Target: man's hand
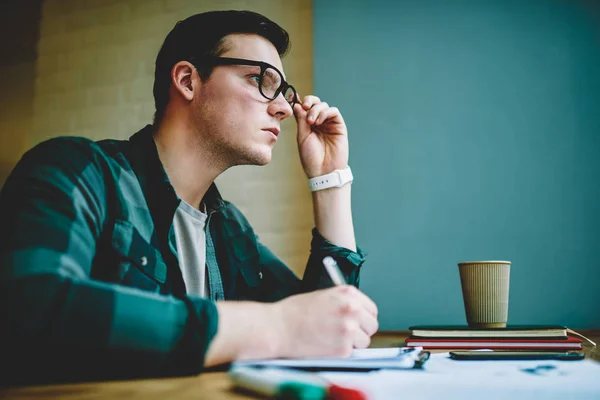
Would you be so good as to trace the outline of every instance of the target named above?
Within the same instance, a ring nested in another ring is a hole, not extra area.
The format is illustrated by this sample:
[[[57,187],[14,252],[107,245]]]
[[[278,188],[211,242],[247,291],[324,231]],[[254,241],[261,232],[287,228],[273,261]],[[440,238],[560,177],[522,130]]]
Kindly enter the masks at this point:
[[[273,315],[279,320],[272,323],[281,327],[280,357],[304,357],[349,356],[354,348],[366,348],[370,343],[370,337],[378,330],[377,307],[373,301],[353,286],[345,285],[289,297],[275,304],[279,311]]]
[[[304,97],[302,101],[294,106],[294,113],[298,126],[298,133],[297,138],[300,157],[306,175],[310,178],[330,173],[335,170],[345,168],[348,164],[349,151],[346,125],[337,107],[332,107],[315,96],[310,95]]]
[[[336,356],[349,356],[353,348],[366,348],[370,343],[370,337],[378,330],[377,307],[369,298],[353,286],[344,285],[289,297],[275,303],[224,301],[216,302],[219,315],[219,325],[217,334],[209,346],[205,360],[205,367],[213,366],[237,360],[290,357],[294,358]]]

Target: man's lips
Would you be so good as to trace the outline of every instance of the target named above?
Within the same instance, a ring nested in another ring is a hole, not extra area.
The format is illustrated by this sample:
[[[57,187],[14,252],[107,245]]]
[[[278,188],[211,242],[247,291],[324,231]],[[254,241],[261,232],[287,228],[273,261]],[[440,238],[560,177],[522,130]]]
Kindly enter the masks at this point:
[[[278,136],[280,132],[280,128],[276,127],[272,127],[274,128],[265,128],[261,130],[272,132],[276,137]]]

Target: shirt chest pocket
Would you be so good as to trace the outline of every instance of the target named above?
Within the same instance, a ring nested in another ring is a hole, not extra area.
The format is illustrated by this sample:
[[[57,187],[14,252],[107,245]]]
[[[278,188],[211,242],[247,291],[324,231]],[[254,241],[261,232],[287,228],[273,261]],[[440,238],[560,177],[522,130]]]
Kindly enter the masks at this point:
[[[118,262],[118,271],[120,283],[124,285],[154,292],[159,292],[162,284],[165,283],[167,275],[167,267],[159,251],[142,237],[136,228],[130,223],[126,221],[117,221],[114,227],[111,244]]]
[[[235,291],[236,293],[235,300],[252,300],[257,301],[260,297],[260,293],[263,289],[261,285],[263,282],[263,273],[256,241],[249,234],[241,234],[228,239],[231,246],[231,261],[239,272]]]

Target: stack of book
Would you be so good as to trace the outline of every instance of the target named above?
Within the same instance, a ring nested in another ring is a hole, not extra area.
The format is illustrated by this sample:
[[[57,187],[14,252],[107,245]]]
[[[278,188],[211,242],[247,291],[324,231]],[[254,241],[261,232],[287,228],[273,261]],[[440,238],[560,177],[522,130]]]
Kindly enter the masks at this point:
[[[578,337],[568,336],[567,327],[563,326],[509,325],[505,328],[470,328],[466,326],[414,326],[409,328],[410,335],[405,342],[406,346],[415,347],[419,346],[425,349],[481,349],[524,350],[582,350],[582,343]]]

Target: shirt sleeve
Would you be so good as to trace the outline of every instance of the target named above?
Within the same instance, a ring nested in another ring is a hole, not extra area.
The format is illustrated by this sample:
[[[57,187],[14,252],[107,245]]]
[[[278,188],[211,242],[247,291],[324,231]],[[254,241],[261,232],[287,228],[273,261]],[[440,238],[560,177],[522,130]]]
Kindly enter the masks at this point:
[[[192,374],[202,369],[206,349],[217,328],[217,312],[214,303],[204,300],[166,296],[91,279],[91,268],[96,252],[96,243],[102,235],[108,212],[107,199],[109,167],[92,141],[78,138],[59,138],[42,143],[24,155],[9,177],[0,193],[0,268],[0,356],[1,381],[10,383],[84,381]]]
[[[323,258],[330,256],[334,258],[344,276],[346,283],[358,287],[360,282],[360,270],[366,259],[366,254],[358,245],[356,252],[346,248],[337,246],[333,244],[323,237],[315,228],[313,231],[313,238],[311,242],[311,252],[303,278],[303,291],[309,291],[322,288],[331,287],[333,283],[322,263]]]
[[[318,289],[332,287],[333,283],[322,263],[323,257],[330,256],[335,259],[342,272],[347,283],[358,287],[360,279],[360,270],[366,258],[366,254],[358,247],[357,252],[334,245],[326,239],[314,228],[312,232],[311,251],[302,281],[266,246],[258,242],[259,250],[259,257],[262,269],[269,272],[265,279],[265,287],[261,292],[263,297],[258,300],[267,301],[275,301],[291,295],[308,292]]]

